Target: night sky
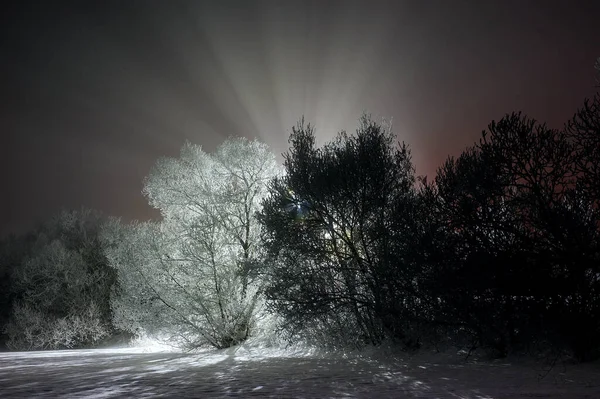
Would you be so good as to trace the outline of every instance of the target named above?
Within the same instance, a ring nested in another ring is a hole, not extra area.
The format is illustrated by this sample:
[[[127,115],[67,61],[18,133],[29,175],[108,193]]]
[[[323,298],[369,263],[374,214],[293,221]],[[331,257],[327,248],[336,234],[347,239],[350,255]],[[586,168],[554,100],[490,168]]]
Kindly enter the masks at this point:
[[[456,155],[473,142],[490,121],[516,109],[559,128],[594,91],[594,61],[600,54],[600,1],[457,1],[287,1],[105,1],[92,2],[18,1],[0,8],[0,235],[24,231],[60,209],[87,206],[127,220],[156,217],[141,194],[143,179],[159,156],[176,156],[186,139],[211,151],[228,136],[243,136],[265,140],[279,155],[287,149],[290,129],[302,115],[315,124],[321,144],[342,129],[353,131],[363,111],[393,119],[395,133],[411,146],[418,174],[433,176],[438,165],[449,155]]]

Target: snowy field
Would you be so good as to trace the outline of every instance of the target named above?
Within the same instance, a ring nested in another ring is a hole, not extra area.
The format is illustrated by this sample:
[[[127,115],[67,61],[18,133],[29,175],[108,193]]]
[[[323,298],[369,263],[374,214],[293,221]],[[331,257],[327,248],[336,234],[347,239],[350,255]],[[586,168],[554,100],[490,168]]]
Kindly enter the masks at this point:
[[[243,349],[186,354],[170,352],[149,352],[142,349],[127,349],[0,353],[0,397],[63,397],[72,398],[159,397],[189,398],[254,397],[289,398],[471,398],[475,399],[494,398],[600,398],[600,367],[599,363],[579,365],[558,363],[550,372],[539,365],[522,363],[470,361],[465,362],[463,358],[434,355],[376,360],[372,357],[351,355],[346,356]]]

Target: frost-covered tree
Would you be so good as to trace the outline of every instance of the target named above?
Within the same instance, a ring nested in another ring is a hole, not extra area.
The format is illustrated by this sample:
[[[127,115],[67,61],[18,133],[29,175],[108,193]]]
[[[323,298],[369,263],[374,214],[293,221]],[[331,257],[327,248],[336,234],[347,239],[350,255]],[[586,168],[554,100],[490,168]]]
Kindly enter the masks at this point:
[[[179,158],[166,158],[159,160],[145,181],[144,192],[151,205],[160,210],[163,220],[156,223],[144,223],[122,226],[116,221],[106,227],[105,236],[110,248],[108,254],[112,265],[118,270],[121,295],[116,295],[113,304],[116,325],[134,333],[147,333],[168,338],[172,344],[186,348],[208,345],[218,348],[226,348],[244,341],[251,333],[261,294],[261,282],[252,277],[251,268],[258,258],[260,231],[255,215],[267,191],[265,186],[279,171],[274,155],[264,143],[239,138],[226,140],[214,153],[207,153],[199,146],[185,143]]]
[[[13,349],[47,349],[70,348],[95,345],[113,333],[109,303],[111,288],[115,282],[115,273],[108,266],[98,239],[98,230],[103,217],[95,211],[84,209],[80,211],[64,211],[40,227],[35,234],[35,241],[29,245],[26,252],[13,268],[11,276],[11,291],[14,299],[11,316],[5,330],[9,338],[7,345]]]

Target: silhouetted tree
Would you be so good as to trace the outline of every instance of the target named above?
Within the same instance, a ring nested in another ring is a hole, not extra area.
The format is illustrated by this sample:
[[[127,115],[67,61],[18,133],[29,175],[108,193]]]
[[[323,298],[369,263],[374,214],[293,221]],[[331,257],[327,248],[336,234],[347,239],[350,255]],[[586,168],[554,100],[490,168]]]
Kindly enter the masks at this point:
[[[562,214],[558,215],[557,220],[567,223],[570,228],[563,233],[571,240],[570,250],[565,252],[565,256],[574,266],[568,277],[567,284],[573,294],[569,296],[565,308],[567,320],[562,326],[567,326],[569,339],[582,359],[589,359],[600,356],[600,292],[600,95],[596,94],[592,100],[585,100],[584,105],[566,125],[564,129],[574,148],[574,159],[573,164],[576,181],[565,202]]]
[[[593,264],[597,246],[596,211],[580,186],[586,172],[575,170],[582,154],[577,152],[565,132],[549,129],[516,113],[491,124],[479,144],[463,153],[458,159],[449,159],[438,172],[435,183],[438,224],[444,228],[445,236],[438,246],[437,268],[440,283],[436,287],[445,315],[462,321],[482,344],[492,347],[504,356],[513,346],[538,340],[544,331],[548,339],[564,338],[580,358],[595,345],[589,335],[597,332],[597,317],[587,314],[598,306],[593,293],[597,291],[597,283],[590,276],[598,273],[598,266]]]
[[[600,204],[600,94],[596,94],[591,101],[586,99],[583,106],[566,125],[565,129],[569,138],[573,142],[575,153],[575,172],[577,176],[578,188],[588,201],[591,201],[597,208]]]
[[[366,343],[380,343],[388,330],[404,339],[406,334],[397,320],[413,311],[413,272],[409,263],[404,261],[400,253],[403,249],[394,241],[396,236],[410,233],[410,225],[393,216],[405,210],[410,212],[410,203],[415,199],[414,172],[407,145],[397,146],[392,133],[365,116],[361,120],[355,136],[341,132],[336,139],[321,148],[316,148],[314,129],[302,121],[294,128],[290,138],[291,147],[284,157],[285,175],[274,180],[271,186],[271,196],[264,201],[261,216],[265,234],[265,244],[269,257],[267,296],[276,312],[281,314],[292,331],[324,332],[329,338],[354,342],[360,345]]]

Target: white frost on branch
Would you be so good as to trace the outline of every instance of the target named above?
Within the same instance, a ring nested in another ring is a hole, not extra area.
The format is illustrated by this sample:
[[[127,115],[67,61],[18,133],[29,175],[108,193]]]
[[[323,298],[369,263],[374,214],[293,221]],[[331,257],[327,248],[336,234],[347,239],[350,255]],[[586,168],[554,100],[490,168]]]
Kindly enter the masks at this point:
[[[183,147],[179,158],[166,158],[159,160],[145,181],[144,193],[152,206],[160,210],[164,220],[156,223],[140,223],[127,226],[114,222],[105,229],[105,238],[113,243],[107,254],[111,263],[119,272],[120,291],[114,295],[113,308],[116,323],[120,327],[136,333],[168,335],[172,343],[185,348],[193,348],[204,345],[223,348],[243,342],[251,333],[261,301],[262,283],[249,272],[258,255],[260,232],[256,214],[267,191],[267,183],[280,172],[274,156],[265,144],[240,138],[228,140],[212,154],[204,152],[200,146],[187,143]]]

